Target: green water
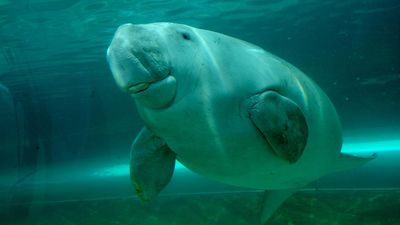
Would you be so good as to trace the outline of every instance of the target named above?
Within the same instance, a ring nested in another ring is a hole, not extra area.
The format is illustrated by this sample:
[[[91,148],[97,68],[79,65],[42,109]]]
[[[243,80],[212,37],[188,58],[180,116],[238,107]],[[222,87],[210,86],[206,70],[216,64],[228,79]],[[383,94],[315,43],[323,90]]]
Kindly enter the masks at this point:
[[[261,205],[259,199],[263,197],[261,193],[230,193],[228,194],[220,194],[168,196],[161,197],[153,203],[144,205],[136,199],[129,198],[106,199],[85,201],[55,202],[44,204],[33,204],[27,208],[23,205],[14,207],[10,215],[1,218],[8,224],[66,224],[70,225],[81,224],[130,224],[135,225],[200,224],[231,224],[238,225],[259,224],[259,212]],[[279,208],[267,224],[280,225],[305,224],[328,225],[338,224],[343,225],[351,225],[358,224],[363,225],[400,224],[399,214],[400,208],[399,192],[379,192],[371,191],[367,192],[353,191],[346,192],[303,192],[295,194]]]
[[[344,152],[384,152],[376,163],[359,171],[343,174],[334,179],[318,183],[310,189],[295,194],[272,217],[268,224],[319,224],[328,225],[341,224],[392,225],[400,224],[400,188],[398,172],[400,144],[400,4],[398,0],[240,0],[236,1],[210,0],[135,1],[131,0],[0,0],[0,224],[118,224],[147,225],[170,224],[180,225],[245,224],[258,224],[262,192],[225,186],[190,173],[180,166],[169,189],[155,202],[143,205],[134,196],[128,179],[129,146],[143,124],[136,112],[134,102],[115,85],[105,57],[107,48],[117,27],[125,23],[176,22],[229,35],[255,44],[295,65],[313,79],[327,94],[335,105],[342,122],[344,135]],[[324,187],[316,192],[314,187]]]

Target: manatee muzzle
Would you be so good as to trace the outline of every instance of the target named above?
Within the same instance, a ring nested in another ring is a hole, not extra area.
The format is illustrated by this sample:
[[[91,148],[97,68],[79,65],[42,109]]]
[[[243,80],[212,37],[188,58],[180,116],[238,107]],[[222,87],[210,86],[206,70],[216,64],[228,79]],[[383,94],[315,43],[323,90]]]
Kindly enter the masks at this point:
[[[112,72],[117,83],[123,90],[132,94],[136,94],[149,88],[153,83],[164,79],[171,74],[170,64],[164,41],[161,35],[152,30],[143,27],[139,25],[126,24],[119,27],[112,42],[108,51],[108,58]]]

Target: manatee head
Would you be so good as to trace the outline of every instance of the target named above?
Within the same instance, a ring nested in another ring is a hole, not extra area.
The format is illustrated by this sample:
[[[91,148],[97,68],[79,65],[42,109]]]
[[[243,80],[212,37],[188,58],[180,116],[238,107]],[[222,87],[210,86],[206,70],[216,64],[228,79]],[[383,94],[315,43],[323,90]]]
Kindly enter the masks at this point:
[[[188,81],[190,72],[193,68],[194,59],[199,45],[194,29],[188,26],[184,25],[168,23],[155,23],[143,25],[125,24],[119,27],[107,51],[107,57],[111,71],[117,84],[123,91],[127,92],[133,96],[138,104],[144,107],[158,109],[167,107],[176,99],[177,93],[183,90],[189,90],[191,81]]]

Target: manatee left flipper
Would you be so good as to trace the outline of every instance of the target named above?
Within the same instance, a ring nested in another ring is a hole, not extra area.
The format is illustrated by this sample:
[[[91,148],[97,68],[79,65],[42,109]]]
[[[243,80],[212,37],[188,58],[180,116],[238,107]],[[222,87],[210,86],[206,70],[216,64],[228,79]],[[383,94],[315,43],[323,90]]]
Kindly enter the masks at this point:
[[[248,109],[249,117],[253,123],[263,135],[267,141],[271,146],[276,154],[291,163],[295,163],[302,155],[306,145],[308,137],[308,128],[305,116],[296,103],[275,91],[269,90],[251,97],[250,100],[250,105]]]
[[[163,140],[155,135],[145,127],[144,127],[138,135],[133,143],[131,152],[130,173],[131,180],[135,188],[136,193],[142,201],[149,201],[155,198],[158,194],[170,181],[174,171],[176,154],[169,148]]]

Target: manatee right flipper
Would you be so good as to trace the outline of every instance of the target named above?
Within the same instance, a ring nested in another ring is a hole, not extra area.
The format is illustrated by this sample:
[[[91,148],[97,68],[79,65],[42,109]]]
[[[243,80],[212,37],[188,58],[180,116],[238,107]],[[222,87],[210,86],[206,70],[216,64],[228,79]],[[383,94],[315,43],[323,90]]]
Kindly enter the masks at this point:
[[[273,90],[268,90],[264,92],[251,97],[248,112],[250,119],[255,126],[263,135],[266,140],[271,146],[275,154],[291,163],[297,162],[302,155],[307,143],[308,135],[308,128],[305,116],[297,104],[290,99]]]
[[[164,141],[155,135],[145,127],[144,127],[138,135],[133,143],[131,152],[130,173],[131,180],[135,188],[136,193],[142,201],[149,201],[155,198],[158,194],[170,181],[174,171],[176,154],[170,149]]]

